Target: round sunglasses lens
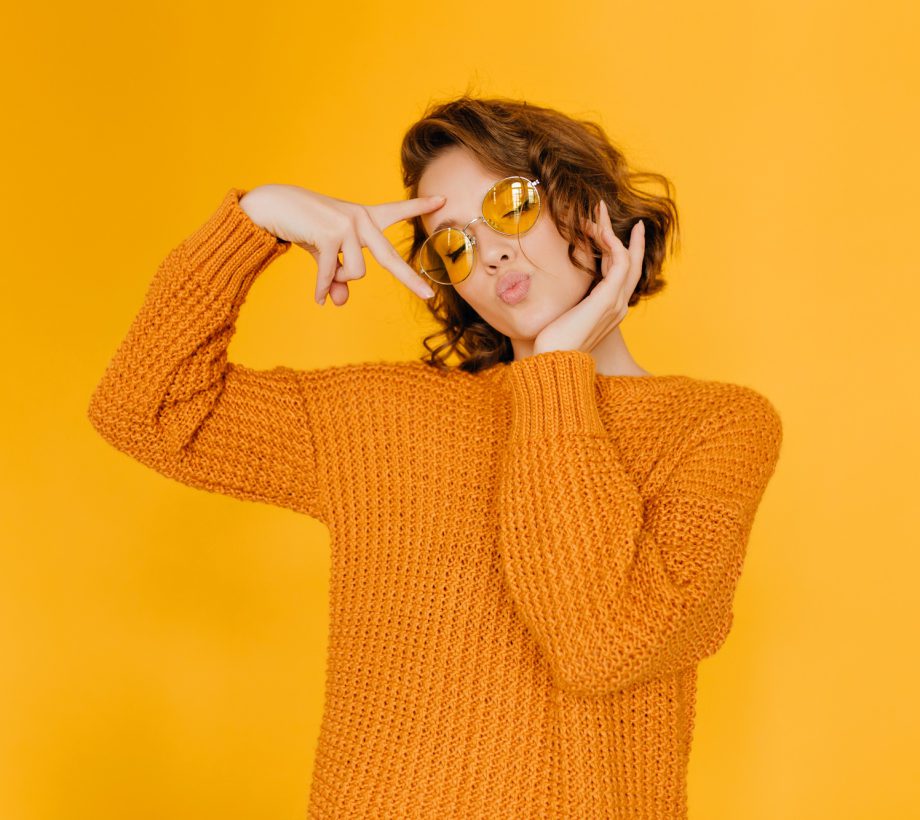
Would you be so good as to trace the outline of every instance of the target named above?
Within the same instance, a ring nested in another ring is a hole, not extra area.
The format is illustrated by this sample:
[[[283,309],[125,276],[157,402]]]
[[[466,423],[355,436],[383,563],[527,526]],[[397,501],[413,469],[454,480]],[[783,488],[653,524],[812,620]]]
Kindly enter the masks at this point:
[[[512,235],[523,233],[532,228],[539,214],[540,206],[540,198],[536,187],[531,181],[521,177],[511,177],[496,184],[487,194],[483,202],[482,214],[490,226],[501,233]]]
[[[433,280],[442,284],[455,284],[466,278],[472,267],[473,248],[465,232],[453,228],[447,228],[434,232],[424,243],[420,251],[420,268]]]

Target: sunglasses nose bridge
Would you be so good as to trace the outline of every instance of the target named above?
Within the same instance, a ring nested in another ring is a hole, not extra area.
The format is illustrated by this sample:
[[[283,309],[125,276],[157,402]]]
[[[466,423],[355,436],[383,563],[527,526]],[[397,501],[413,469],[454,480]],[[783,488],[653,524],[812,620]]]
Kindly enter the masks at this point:
[[[479,221],[486,221],[484,216],[481,215],[471,220],[464,226],[463,230],[473,241],[475,244],[475,235],[468,233],[468,229],[475,223]]]

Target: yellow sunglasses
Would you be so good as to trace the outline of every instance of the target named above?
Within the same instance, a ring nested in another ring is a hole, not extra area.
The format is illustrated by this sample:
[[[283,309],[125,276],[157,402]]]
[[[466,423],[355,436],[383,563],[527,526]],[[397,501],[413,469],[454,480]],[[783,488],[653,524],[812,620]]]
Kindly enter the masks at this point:
[[[510,176],[496,182],[487,192],[482,202],[481,215],[473,219],[462,228],[448,227],[440,228],[427,237],[419,252],[419,272],[438,284],[453,285],[464,280],[473,269],[476,238],[467,232],[468,227],[481,219],[497,232],[508,236],[523,235],[533,227],[540,213],[541,199],[537,187],[540,181],[518,176]]]

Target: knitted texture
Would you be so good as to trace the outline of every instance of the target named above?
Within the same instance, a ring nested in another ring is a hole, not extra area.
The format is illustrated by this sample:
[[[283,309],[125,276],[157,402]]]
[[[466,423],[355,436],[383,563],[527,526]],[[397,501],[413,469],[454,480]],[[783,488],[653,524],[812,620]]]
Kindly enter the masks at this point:
[[[686,818],[686,778],[694,723],[697,665],[723,645],[732,623],[732,604],[756,510],[778,460],[782,436],[781,418],[769,400],[748,386],[676,376],[600,376],[590,355],[579,351],[551,351],[476,373],[440,372],[420,361],[352,364],[311,370],[251,369],[226,359],[238,312],[256,276],[291,246],[254,223],[238,204],[246,190],[231,188],[214,214],[164,259],[131,326],[90,398],[89,421],[110,444],[161,474],[198,488],[291,509],[324,522],[331,536],[330,619],[324,709],[308,801],[310,818]]]

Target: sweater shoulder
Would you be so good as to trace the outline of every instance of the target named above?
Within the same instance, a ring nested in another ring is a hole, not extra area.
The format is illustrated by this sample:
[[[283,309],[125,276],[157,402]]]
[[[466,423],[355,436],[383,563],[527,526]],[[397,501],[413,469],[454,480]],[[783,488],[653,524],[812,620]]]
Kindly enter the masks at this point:
[[[714,453],[721,447],[748,459],[753,463],[764,463],[773,466],[778,458],[783,438],[783,422],[778,407],[765,393],[747,384],[714,380],[693,379],[691,388],[699,399],[697,406],[694,441]]]
[[[686,435],[705,427],[752,424],[781,429],[781,418],[777,407],[765,394],[746,384],[681,375],[668,375],[647,378],[611,379],[602,378],[599,396],[603,405],[611,414],[628,416],[638,422],[653,420],[673,430],[682,430]]]
[[[782,427],[782,418],[777,406],[762,392],[747,384],[709,380],[704,382],[712,396],[711,415],[715,422],[722,421],[729,424],[772,430],[781,433]]]
[[[646,400],[654,397],[702,420],[711,417],[748,415],[779,418],[780,414],[774,403],[762,392],[747,384],[687,376],[667,376],[648,379],[638,379],[646,389],[637,390]]]

